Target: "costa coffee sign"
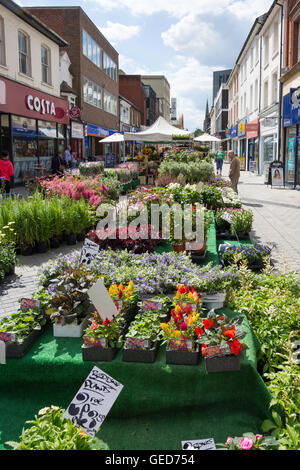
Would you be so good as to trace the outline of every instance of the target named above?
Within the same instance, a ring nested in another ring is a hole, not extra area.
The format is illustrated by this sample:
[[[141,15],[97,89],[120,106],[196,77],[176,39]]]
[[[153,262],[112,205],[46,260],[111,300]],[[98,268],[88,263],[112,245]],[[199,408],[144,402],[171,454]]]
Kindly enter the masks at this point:
[[[54,116],[56,115],[55,108],[55,103],[52,101],[47,100],[43,98],[41,100],[39,97],[31,95],[27,95],[25,100],[27,108],[32,111],[34,110],[39,113],[43,115],[47,114],[50,115]]]
[[[47,94],[10,80],[1,77],[0,82],[0,111],[3,112],[18,115],[35,119],[42,119],[63,124],[70,124],[69,111],[69,106],[68,101]]]

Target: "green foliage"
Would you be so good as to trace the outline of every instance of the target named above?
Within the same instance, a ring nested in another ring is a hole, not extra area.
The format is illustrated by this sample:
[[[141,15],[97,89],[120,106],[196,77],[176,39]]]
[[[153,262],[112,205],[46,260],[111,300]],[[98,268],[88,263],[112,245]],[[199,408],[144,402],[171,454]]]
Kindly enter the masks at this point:
[[[78,427],[72,424],[72,422],[64,417],[65,410],[56,406],[50,406],[39,411],[39,416],[35,416],[35,420],[25,421],[31,427],[23,428],[20,438],[20,442],[7,441],[5,444],[11,447],[15,450],[107,450],[109,446],[88,435]]]
[[[46,319],[41,310],[42,309],[34,308],[36,309],[25,310],[21,310],[15,313],[13,313],[8,317],[4,317],[0,319],[0,332],[7,333],[14,333],[16,336],[16,342],[22,343],[27,336],[35,329],[40,330],[42,326],[46,324]]]

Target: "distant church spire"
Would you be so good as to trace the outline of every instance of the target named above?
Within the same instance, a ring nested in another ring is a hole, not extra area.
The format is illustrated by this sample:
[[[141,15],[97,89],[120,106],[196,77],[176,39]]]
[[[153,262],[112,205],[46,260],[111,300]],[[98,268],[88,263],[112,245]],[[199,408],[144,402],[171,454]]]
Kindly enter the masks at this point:
[[[203,126],[203,130],[204,132],[209,134],[210,132],[210,124],[211,126],[210,118],[209,107],[208,103],[208,99],[207,98],[206,108],[205,121],[204,119]]]

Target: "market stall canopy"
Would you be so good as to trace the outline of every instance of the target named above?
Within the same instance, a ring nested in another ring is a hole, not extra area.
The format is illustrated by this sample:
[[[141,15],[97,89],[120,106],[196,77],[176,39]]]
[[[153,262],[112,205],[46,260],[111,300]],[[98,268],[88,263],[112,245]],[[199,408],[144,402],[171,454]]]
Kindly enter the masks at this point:
[[[194,138],[194,141],[199,142],[221,142],[221,139],[218,138],[214,136],[212,136],[208,134],[204,134],[196,138]]]
[[[174,142],[181,138],[187,140],[193,132],[186,131],[173,126],[167,121],[162,117],[160,116],[155,122],[152,126],[143,131],[135,133],[125,132],[124,137],[126,141],[135,141],[137,140],[141,142]]]
[[[104,143],[122,142],[124,142],[124,135],[119,133],[114,133],[112,135],[102,139],[103,140],[99,140],[99,142]]]

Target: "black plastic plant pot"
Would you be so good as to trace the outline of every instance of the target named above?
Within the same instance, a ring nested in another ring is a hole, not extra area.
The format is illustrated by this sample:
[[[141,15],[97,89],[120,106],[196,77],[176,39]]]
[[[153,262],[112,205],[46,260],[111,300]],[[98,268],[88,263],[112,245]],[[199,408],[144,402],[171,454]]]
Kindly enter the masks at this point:
[[[155,362],[156,357],[158,349],[158,344],[156,344],[153,348],[149,349],[132,349],[126,348],[124,345],[123,350],[123,361],[126,362],[132,362],[151,363]]]
[[[240,369],[240,357],[238,356],[233,355],[230,355],[222,357],[205,358],[205,363],[206,371],[209,373],[232,372],[239,371]]]
[[[76,233],[76,238],[78,242],[81,242],[85,240],[86,233],[87,232],[83,231],[81,232],[77,234]]]
[[[76,245],[76,243],[77,239],[76,234],[68,234],[66,238],[67,245],[71,246],[72,245]]]
[[[202,263],[205,259],[207,254],[207,250],[205,250],[205,252],[201,254],[193,253],[195,252],[190,252],[191,254],[191,258],[194,264]]]
[[[49,249],[49,244],[46,240],[46,242],[38,242],[36,245],[36,249],[37,253],[46,253]]]
[[[31,245],[22,245],[20,248],[20,254],[23,256],[31,256],[35,251],[34,247]]]
[[[53,237],[50,241],[50,246],[52,249],[59,248],[61,242],[58,237]]]
[[[14,343],[6,343],[6,358],[22,358],[32,347],[37,340],[44,332],[47,327],[47,324],[43,326],[42,325],[41,330],[32,330],[32,332],[26,337],[22,343],[12,342]]]
[[[198,344],[195,351],[186,351],[174,350],[166,349],[166,364],[175,365],[191,365],[195,366],[199,364],[200,356],[200,351],[199,346]]]
[[[92,346],[88,346],[84,344],[82,346],[82,357],[83,361],[100,362],[112,362],[115,357],[119,349],[115,348],[108,348],[106,349]]]

